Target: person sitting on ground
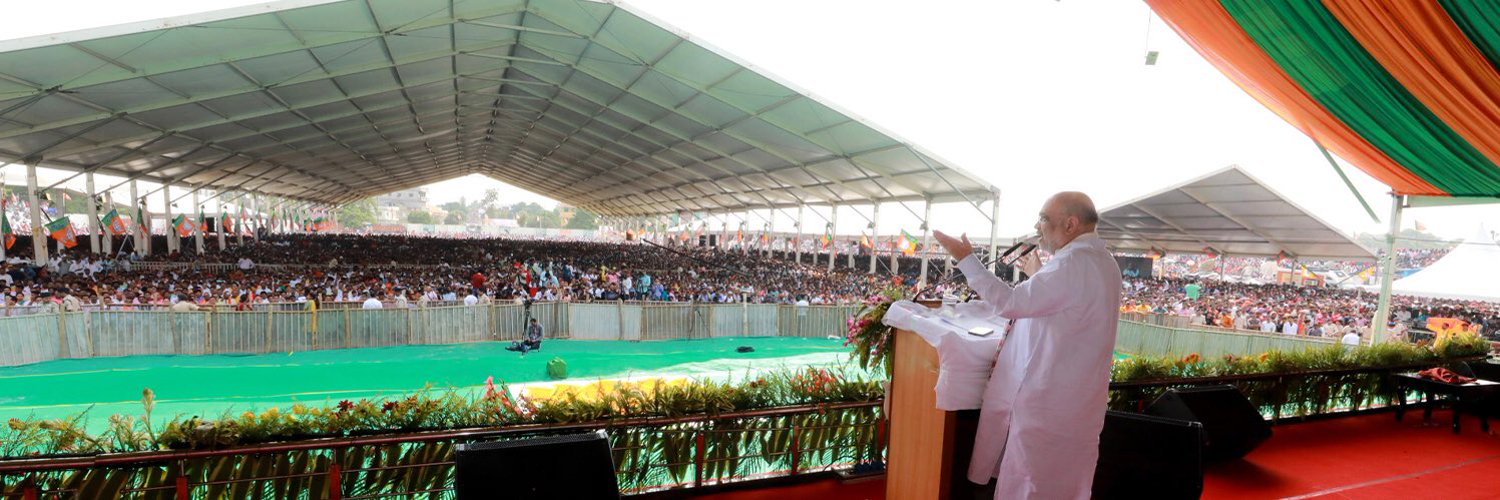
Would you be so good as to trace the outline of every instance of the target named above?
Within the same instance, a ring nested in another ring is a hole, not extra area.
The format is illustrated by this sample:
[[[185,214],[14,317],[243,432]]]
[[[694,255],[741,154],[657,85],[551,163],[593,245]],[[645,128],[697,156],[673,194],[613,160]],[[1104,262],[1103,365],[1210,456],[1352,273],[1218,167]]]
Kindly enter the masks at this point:
[[[541,346],[543,338],[542,328],[539,324],[537,319],[532,318],[527,326],[524,339],[520,341],[514,341],[506,349],[512,351],[519,351],[524,355],[531,350],[539,350]]]

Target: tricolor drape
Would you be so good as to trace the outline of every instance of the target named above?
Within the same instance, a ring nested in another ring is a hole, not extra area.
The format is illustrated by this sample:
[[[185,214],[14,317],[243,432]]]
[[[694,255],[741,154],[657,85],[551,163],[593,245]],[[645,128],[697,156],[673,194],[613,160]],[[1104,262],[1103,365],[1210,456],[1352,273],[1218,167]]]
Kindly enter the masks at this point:
[[[1201,54],[1254,98],[1332,151],[1393,188],[1398,194],[1500,198],[1500,70],[1500,0],[1146,0],[1148,4]]]

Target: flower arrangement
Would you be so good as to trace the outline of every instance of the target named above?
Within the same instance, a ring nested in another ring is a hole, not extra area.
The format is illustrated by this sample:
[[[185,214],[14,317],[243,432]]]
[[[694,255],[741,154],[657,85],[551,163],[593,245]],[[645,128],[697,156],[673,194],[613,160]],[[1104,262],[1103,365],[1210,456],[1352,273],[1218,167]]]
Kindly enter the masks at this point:
[[[886,325],[882,321],[892,303],[903,298],[903,292],[897,288],[887,288],[866,298],[860,309],[847,320],[848,328],[844,345],[852,347],[851,355],[860,367],[870,371],[876,367],[882,367],[887,378],[892,377],[894,359],[890,356],[894,343],[894,328]]]
[[[1181,358],[1139,356],[1116,362],[1112,367],[1112,382],[1128,382],[1278,373],[1292,373],[1321,370],[1391,367],[1441,361],[1441,360],[1486,355],[1491,348],[1488,341],[1472,333],[1453,336],[1440,344],[1415,344],[1400,342],[1387,342],[1370,346],[1350,347],[1337,345],[1294,351],[1271,350],[1255,356],[1224,355],[1218,358],[1205,358],[1194,352]]]
[[[109,453],[173,449],[209,449],[240,445],[311,438],[405,432],[424,430],[491,427],[522,424],[579,423],[650,417],[675,417],[699,414],[714,414],[794,405],[873,401],[883,397],[881,382],[824,368],[807,368],[772,373],[739,384],[697,379],[683,384],[660,384],[648,391],[625,383],[602,390],[598,397],[582,398],[571,395],[543,400],[514,395],[506,383],[487,378],[483,393],[471,394],[454,389],[436,391],[429,387],[404,396],[387,399],[342,400],[324,405],[296,404],[287,409],[272,407],[259,412],[225,413],[217,417],[179,416],[155,428],[149,416],[155,405],[155,393],[147,388],[143,401],[145,416],[112,415],[106,428],[95,435],[86,430],[84,413],[64,419],[11,419],[0,431],[0,455],[11,457]]]
[[[1333,345],[1296,351],[1270,351],[1251,356],[1224,355],[1219,357],[1203,357],[1196,353],[1181,357],[1137,357],[1117,362],[1112,366],[1112,382],[1119,384],[1132,383],[1113,387],[1110,392],[1110,407],[1117,410],[1138,411],[1170,387],[1226,383],[1236,386],[1258,408],[1271,419],[1286,415],[1310,415],[1349,410],[1388,403],[1397,397],[1397,389],[1387,380],[1390,371],[1418,366],[1434,366],[1487,355],[1490,350],[1490,342],[1476,335],[1468,334],[1447,339],[1441,344],[1390,342],[1364,347]]]

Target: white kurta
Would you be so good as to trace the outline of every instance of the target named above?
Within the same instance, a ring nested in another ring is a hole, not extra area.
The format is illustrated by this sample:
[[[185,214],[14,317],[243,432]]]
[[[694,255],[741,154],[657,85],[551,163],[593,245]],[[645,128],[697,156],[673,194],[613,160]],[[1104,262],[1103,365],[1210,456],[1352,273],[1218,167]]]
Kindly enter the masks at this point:
[[[981,484],[998,477],[995,499],[1089,499],[1107,401],[1110,370],[1118,325],[1121,279],[1119,267],[1097,234],[1089,233],[1079,237],[1059,251],[1029,280],[1013,288],[997,278],[972,255],[959,263],[971,287],[1003,317],[1015,319],[1017,324],[1004,343],[985,389],[979,426],[968,478]]]

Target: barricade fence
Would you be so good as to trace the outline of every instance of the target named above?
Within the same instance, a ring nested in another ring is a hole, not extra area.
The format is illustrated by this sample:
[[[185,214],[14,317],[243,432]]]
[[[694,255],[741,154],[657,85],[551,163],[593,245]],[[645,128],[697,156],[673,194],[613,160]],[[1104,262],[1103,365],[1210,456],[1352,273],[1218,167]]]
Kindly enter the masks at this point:
[[[195,311],[178,311],[159,306],[89,307],[77,312],[59,312],[55,306],[26,314],[0,317],[0,366],[19,365],[54,359],[155,354],[269,353],[344,348],[520,340],[531,317],[542,326],[545,337],[596,340],[654,340],[754,336],[843,337],[848,317],[858,311],[858,306],[803,306],[764,304],[637,303],[611,302],[579,303],[541,302],[528,305],[508,303],[369,309],[360,309],[357,303],[328,303],[313,311],[304,304],[257,304],[240,311],[230,307],[205,308]]]
[[[1116,350],[1137,355],[1160,355],[1183,356],[1196,353],[1205,358],[1232,354],[1238,356],[1258,354],[1272,350],[1295,351],[1334,344],[1337,339],[1300,336],[1198,327],[1178,327],[1127,320],[1122,315],[1116,341]]]
[[[551,302],[527,305],[514,303],[367,309],[332,303],[313,311],[300,304],[259,304],[243,312],[227,308],[179,311],[164,308],[98,309],[59,313],[55,307],[33,314],[0,317],[0,367],[57,359],[152,354],[268,353],[344,348],[514,340],[523,338],[528,318],[537,319],[546,337],[591,340],[663,340],[750,336],[843,337],[847,320],[859,306],[803,306],[768,304],[636,303],[614,302],[575,303]],[[1122,315],[1116,350],[1138,355],[1184,355],[1192,353],[1208,356],[1256,354],[1274,349],[1293,350],[1331,344],[1337,340],[1172,324],[1172,318],[1140,321],[1134,315]]]

